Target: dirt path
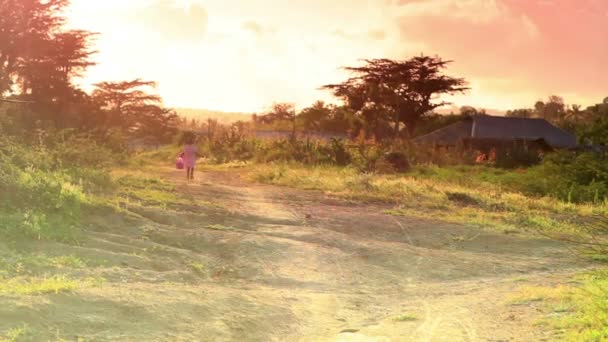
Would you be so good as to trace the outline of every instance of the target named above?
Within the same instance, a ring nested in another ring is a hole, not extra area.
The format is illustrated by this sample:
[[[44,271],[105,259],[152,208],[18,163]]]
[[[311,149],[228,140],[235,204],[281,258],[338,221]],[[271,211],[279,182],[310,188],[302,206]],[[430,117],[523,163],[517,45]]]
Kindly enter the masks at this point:
[[[26,319],[31,325],[45,329],[57,328],[63,338],[102,341],[506,341],[537,341],[554,339],[533,324],[539,314],[534,305],[512,306],[505,304],[506,297],[522,285],[552,285],[567,281],[569,275],[585,267],[558,242],[528,237],[487,232],[440,222],[383,215],[383,206],[346,204],[320,194],[246,183],[237,172],[205,172],[194,183],[186,184],[181,173],[166,169],[164,175],[192,200],[192,204],[170,209],[132,208],[133,218],[127,219],[117,216],[110,226],[105,216],[102,224],[92,227],[91,238],[81,246],[54,246],[57,253],[68,253],[104,260],[103,266],[79,273],[108,279],[104,286],[79,289],[75,294],[28,298],[7,298],[0,308],[0,321]],[[404,315],[413,315],[413,320],[395,319]]]
[[[534,307],[518,307],[505,305],[506,297],[523,284],[551,284],[565,281],[574,270],[584,266],[559,243],[543,239],[484,232],[461,226],[415,219],[398,218],[383,214],[383,208],[378,206],[344,204],[314,192],[304,192],[277,187],[248,184],[240,179],[238,173],[211,172],[202,176],[203,182],[187,185],[173,173],[169,176],[192,196],[218,201],[238,216],[251,216],[234,231],[236,244],[252,244],[260,248],[251,254],[236,247],[235,255],[249,260],[242,266],[258,268],[255,276],[241,278],[255,291],[271,285],[272,291],[261,295],[289,312],[280,322],[290,327],[285,333],[273,332],[268,335],[276,340],[387,341],[535,341],[551,338],[532,325],[538,314]],[[411,313],[418,319],[408,322],[400,322],[394,318]]]

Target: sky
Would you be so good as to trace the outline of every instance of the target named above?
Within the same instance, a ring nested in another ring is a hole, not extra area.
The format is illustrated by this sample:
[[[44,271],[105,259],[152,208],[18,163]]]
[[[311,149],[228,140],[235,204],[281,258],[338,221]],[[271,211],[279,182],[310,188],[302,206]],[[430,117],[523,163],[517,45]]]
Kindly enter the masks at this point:
[[[446,71],[449,75],[467,78],[472,89],[466,94],[448,98],[456,106],[471,105],[479,108],[505,110],[532,106],[534,102],[554,94],[565,97],[565,103],[587,105],[601,102],[608,94],[608,0],[127,0],[73,0],[67,14],[70,27],[100,32],[95,42],[97,66],[92,67],[81,82],[85,88],[97,82],[141,78],[158,82],[158,91],[167,106],[246,112],[261,112],[275,102],[293,102],[301,109],[319,99],[332,102],[331,94],[318,88],[325,84],[340,82],[348,76],[339,67],[357,65],[365,58],[405,59],[419,54],[438,55],[453,62]]]

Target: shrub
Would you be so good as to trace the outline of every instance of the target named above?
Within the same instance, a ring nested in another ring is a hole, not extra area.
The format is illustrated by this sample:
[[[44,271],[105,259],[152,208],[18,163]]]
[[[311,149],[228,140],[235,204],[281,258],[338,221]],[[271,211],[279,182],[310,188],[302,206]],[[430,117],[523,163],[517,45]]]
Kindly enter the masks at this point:
[[[511,148],[509,149],[502,149],[497,153],[495,165],[501,168],[512,169],[520,167],[528,167],[539,164],[541,160],[538,152],[533,150],[522,148]]]
[[[402,152],[398,151],[396,152],[392,152],[386,153],[384,157],[387,162],[392,166],[395,171],[401,173],[410,171],[410,164],[408,160],[407,155]]]
[[[547,193],[566,201],[571,202],[589,202],[600,203],[608,201],[608,160],[599,154],[593,153],[584,153],[576,155],[569,152],[561,152],[549,155],[544,161],[542,165],[535,171],[543,177]]]
[[[116,161],[115,155],[89,137],[68,132],[52,132],[52,138],[48,132],[39,131],[37,135],[40,143],[24,145],[15,138],[5,137],[0,138],[0,217],[0,234],[31,237],[39,239],[46,238],[67,241],[77,240],[83,208],[89,203],[87,193],[99,191],[112,185],[107,169]]]

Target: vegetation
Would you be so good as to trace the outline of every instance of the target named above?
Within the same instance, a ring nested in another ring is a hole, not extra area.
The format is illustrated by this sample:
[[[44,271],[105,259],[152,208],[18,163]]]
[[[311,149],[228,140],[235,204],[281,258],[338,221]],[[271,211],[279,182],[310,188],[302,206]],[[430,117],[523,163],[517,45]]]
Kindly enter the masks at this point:
[[[436,97],[443,94],[451,94],[461,93],[467,90],[466,83],[464,79],[447,76],[441,73],[450,61],[445,61],[438,57],[422,56],[403,61],[395,61],[387,59],[374,59],[365,61],[365,66],[344,68],[357,75],[340,84],[327,85],[323,88],[332,90],[337,97],[344,99],[348,107],[362,116],[368,129],[374,130],[374,137],[378,140],[385,138],[378,130],[382,121],[388,121],[393,123],[394,131],[394,137],[400,137],[400,125],[404,124],[410,137],[414,134],[418,123],[423,116],[429,113],[434,109],[449,104],[445,102],[432,102]]]
[[[388,210],[390,214],[418,217],[436,217],[440,214],[443,220],[486,228],[493,228],[508,231],[523,229],[576,232],[580,222],[573,218],[608,214],[608,207],[606,203],[596,205],[580,204],[571,204],[551,198],[532,198],[504,187],[498,187],[494,184],[480,179],[495,177],[491,172],[473,169],[469,172],[460,173],[461,181],[467,173],[472,178],[460,183],[443,173],[432,176],[421,168],[416,169],[412,176],[362,174],[353,168],[341,168],[333,166],[324,166],[310,167],[293,164],[263,165],[255,166],[250,176],[256,181],[285,186],[324,191],[345,199],[360,201],[378,201],[399,205],[396,209]],[[432,168],[428,170],[446,170],[437,168]]]
[[[584,247],[595,260],[607,260],[603,228],[584,230],[591,218],[608,215],[608,166],[606,148],[608,133],[608,99],[585,109],[554,95],[532,107],[509,111],[508,116],[543,118],[577,135],[582,146],[579,151],[554,153],[544,156],[523,149],[497,155],[493,162],[477,166],[475,152],[459,148],[448,152],[411,145],[409,139],[472,115],[485,115],[485,111],[466,106],[456,115],[438,115],[433,111],[447,102],[436,100],[437,96],[461,93],[468,89],[466,80],[444,74],[449,61],[423,55],[400,61],[384,59],[365,60],[362,66],[345,68],[354,75],[342,83],[323,86],[341,100],[342,104],[329,104],[319,101],[299,111],[293,104],[274,103],[268,111],[252,117],[250,121],[232,119],[225,124],[203,113],[165,108],[153,82],[139,79],[98,83],[90,94],[79,88],[77,80],[94,62],[91,44],[96,34],[66,28],[64,15],[68,0],[4,0],[0,12],[0,192],[0,296],[13,297],[53,295],[99,284],[101,277],[84,278],[82,274],[91,275],[100,261],[66,252],[54,254],[31,252],[37,245],[73,247],[95,235],[85,231],[99,215],[127,220],[153,208],[161,212],[128,241],[114,242],[111,235],[104,243],[118,246],[121,264],[129,274],[143,264],[140,255],[151,251],[137,246],[147,240],[164,241],[176,251],[164,246],[163,253],[188,254],[187,247],[202,248],[188,236],[177,238],[162,235],[156,221],[169,222],[172,229],[191,218],[172,219],[170,211],[189,210],[190,217],[208,204],[179,193],[174,185],[152,173],[147,166],[152,161],[172,162],[180,145],[194,130],[199,137],[199,150],[209,162],[225,166],[248,165],[251,179],[265,183],[324,191],[345,200],[389,203],[386,214],[434,218],[512,233],[526,229],[549,235],[566,232],[568,241]],[[524,287],[509,303],[516,306],[543,302],[555,317],[544,322],[572,340],[608,340],[606,302],[608,298],[608,276],[602,271],[580,277],[579,283],[555,288]],[[225,265],[213,266],[190,255],[169,266],[156,264],[163,256],[147,262],[170,276],[204,278],[218,269],[232,269]],[[207,221],[197,227],[215,234],[241,232],[240,228]],[[258,140],[253,132],[266,129],[290,132],[287,139]],[[26,328],[17,328],[0,334],[4,340],[15,340],[28,333]],[[417,320],[415,315],[406,314],[393,318],[398,322]],[[300,135],[313,132],[327,133],[324,138],[316,139]],[[166,146],[143,154],[133,151],[152,147]],[[185,268],[172,273],[164,270],[181,266]],[[113,225],[108,217],[101,225]],[[193,117],[180,119],[178,112]],[[17,253],[18,246],[29,247]]]
[[[522,286],[519,291],[508,298],[507,303],[511,305],[532,305],[537,304],[546,316],[538,324],[555,333],[555,337],[568,341],[605,341],[608,337],[606,322],[608,315],[605,304],[608,299],[608,274],[604,271],[599,271],[578,276],[574,284],[552,287]]]
[[[403,314],[398,316],[393,319],[396,322],[407,322],[414,321],[418,320],[417,316],[416,316],[412,314]]]
[[[0,294],[19,295],[37,295],[49,293],[53,293],[56,294],[62,292],[68,292],[74,290],[78,287],[78,283],[76,281],[68,279],[64,277],[56,276],[57,277],[38,279],[40,278],[20,279],[13,279],[0,283]]]

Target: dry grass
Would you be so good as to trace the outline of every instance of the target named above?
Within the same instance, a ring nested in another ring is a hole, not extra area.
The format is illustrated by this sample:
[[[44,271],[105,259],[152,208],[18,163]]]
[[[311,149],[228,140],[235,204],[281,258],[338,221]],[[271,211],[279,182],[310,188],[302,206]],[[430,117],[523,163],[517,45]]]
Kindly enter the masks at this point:
[[[427,179],[404,175],[390,175],[362,174],[353,169],[327,166],[306,167],[300,164],[253,165],[250,177],[259,182],[311,190],[320,190],[343,199],[361,201],[376,201],[394,204],[396,208],[386,211],[390,214],[414,217],[436,218],[440,216],[444,221],[511,232],[525,230],[539,230],[571,232],[576,231],[578,219],[594,215],[608,214],[608,205],[572,204],[552,198],[532,198],[516,192],[510,192],[490,183],[480,183],[476,186],[458,184],[442,179]]]

